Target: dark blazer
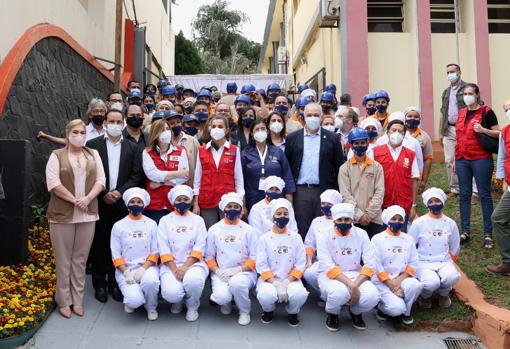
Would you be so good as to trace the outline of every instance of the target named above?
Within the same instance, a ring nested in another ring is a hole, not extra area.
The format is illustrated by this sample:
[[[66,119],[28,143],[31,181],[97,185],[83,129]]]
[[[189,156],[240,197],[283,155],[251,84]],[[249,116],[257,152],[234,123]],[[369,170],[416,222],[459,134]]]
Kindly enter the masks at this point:
[[[119,171],[116,190],[122,194],[128,189],[134,187],[140,187],[145,188],[144,177],[142,166],[142,148],[136,143],[123,139],[121,145],[121,152],[119,166]],[[104,137],[97,137],[87,142],[86,146],[97,150],[101,158],[106,178],[106,189],[97,197],[100,199],[109,192],[109,173],[108,158],[106,140]],[[115,205],[119,208],[125,208],[124,202],[121,198]]]
[[[344,163],[344,158],[338,136],[331,132],[321,128],[320,150],[319,157],[319,179],[321,192],[327,189],[334,189],[338,190],[338,174],[340,166]],[[303,155],[304,137],[304,128],[287,135],[285,153],[292,171],[296,186],[301,167]]]

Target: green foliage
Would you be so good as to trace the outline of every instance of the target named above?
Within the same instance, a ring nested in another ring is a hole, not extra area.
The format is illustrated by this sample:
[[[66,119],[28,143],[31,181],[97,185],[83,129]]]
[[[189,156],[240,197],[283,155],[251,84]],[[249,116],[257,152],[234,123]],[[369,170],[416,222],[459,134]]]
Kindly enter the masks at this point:
[[[205,70],[203,61],[197,49],[194,45],[190,40],[186,39],[181,31],[176,37],[175,48],[175,74],[182,75],[186,75],[199,74],[204,73]]]
[[[46,222],[46,212],[47,204],[43,205],[33,205],[31,206],[34,223],[39,226],[43,227],[47,225]]]

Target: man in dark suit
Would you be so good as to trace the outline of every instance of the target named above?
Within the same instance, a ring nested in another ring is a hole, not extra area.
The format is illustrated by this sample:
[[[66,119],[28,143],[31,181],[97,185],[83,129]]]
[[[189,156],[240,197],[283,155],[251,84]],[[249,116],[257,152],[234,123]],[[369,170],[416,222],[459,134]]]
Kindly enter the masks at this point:
[[[105,135],[93,139],[88,142],[86,146],[97,150],[101,158],[106,176],[106,189],[98,196],[99,208],[99,219],[96,224],[95,233],[90,255],[92,278],[95,291],[95,298],[101,302],[107,302],[108,290],[116,301],[122,301],[123,298],[115,279],[115,272],[111,257],[110,242],[111,231],[114,223],[123,218],[127,215],[127,210],[121,196],[128,188],[141,186],[143,182],[143,177],[141,153],[141,148],[135,143],[127,140],[121,135],[124,124],[123,114],[116,110],[110,110],[106,115],[104,125],[106,131]]]
[[[286,145],[285,152],[291,168],[296,184],[296,191],[293,202],[299,233],[304,238],[313,219],[320,215],[321,202],[320,195],[325,189],[338,189],[338,171],[344,160],[339,139],[335,134],[320,127],[322,112],[321,106],[316,103],[311,103],[306,106],[304,111],[305,127],[288,135],[286,139]]]

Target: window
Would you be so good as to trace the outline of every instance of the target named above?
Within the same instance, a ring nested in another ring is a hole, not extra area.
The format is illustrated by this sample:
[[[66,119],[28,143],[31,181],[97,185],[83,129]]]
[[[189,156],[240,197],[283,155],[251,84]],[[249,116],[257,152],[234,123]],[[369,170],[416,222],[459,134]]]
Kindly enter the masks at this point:
[[[378,0],[368,0],[368,32],[403,32],[403,1],[394,0],[390,1]]]
[[[510,33],[510,0],[488,0],[488,17],[489,33]]]
[[[325,68],[322,68],[308,80],[305,82],[309,87],[310,88],[315,90],[316,91],[321,92],[325,89],[326,73],[326,72]]]
[[[456,29],[456,25],[455,21],[456,17],[455,0],[430,0],[431,33],[455,33]]]

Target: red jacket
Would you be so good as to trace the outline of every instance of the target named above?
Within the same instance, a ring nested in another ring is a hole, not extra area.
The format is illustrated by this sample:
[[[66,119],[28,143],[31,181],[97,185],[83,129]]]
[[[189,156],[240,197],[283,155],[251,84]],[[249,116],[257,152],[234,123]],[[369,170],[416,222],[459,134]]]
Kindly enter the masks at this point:
[[[506,153],[506,159],[504,163],[505,176],[505,180],[509,185],[510,183],[510,129],[510,125],[506,125],[501,131],[501,136],[504,144],[504,148]]]
[[[492,158],[492,154],[481,147],[478,137],[478,135],[474,130],[473,124],[477,122],[482,124],[482,111],[485,107],[486,116],[490,109],[488,106],[482,106],[478,109],[477,109],[466,124],[466,118],[468,109],[464,108],[460,109],[456,125],[456,135],[457,139],[455,151],[455,159],[458,160],[462,158],[469,160],[477,160],[485,158]]]
[[[151,200],[150,205],[145,208],[148,210],[153,210],[158,211],[162,210],[166,207],[169,211],[173,210],[172,206],[168,199],[168,194],[172,187],[170,186],[164,185],[156,189],[151,189],[150,185],[151,181],[147,179],[146,189],[150,196]],[[177,171],[178,169],[180,156],[185,149],[182,147],[178,147],[169,154],[168,153],[166,162],[163,161],[159,153],[153,150],[147,152],[154,162],[157,169],[163,171]]]
[[[415,158],[415,152],[403,146],[398,158],[395,162],[387,145],[385,144],[373,148],[374,159],[382,165],[384,174],[385,193],[382,208],[386,208],[392,205],[400,205],[407,213],[411,210],[413,202],[413,191],[412,164]]]
[[[219,168],[216,167],[212,153],[211,148],[207,149],[205,144],[199,147],[198,154],[202,169],[202,174],[198,200],[199,208],[213,208],[217,207],[223,194],[235,191],[235,181],[234,176],[237,148],[234,144],[228,148],[224,147],[222,155],[219,164]]]

